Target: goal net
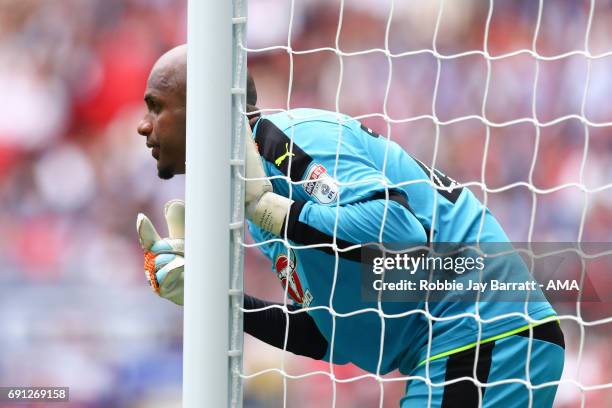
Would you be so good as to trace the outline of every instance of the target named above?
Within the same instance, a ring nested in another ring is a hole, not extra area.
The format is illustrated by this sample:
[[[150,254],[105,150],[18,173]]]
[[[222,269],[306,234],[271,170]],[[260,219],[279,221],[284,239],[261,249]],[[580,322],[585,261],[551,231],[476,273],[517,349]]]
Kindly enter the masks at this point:
[[[235,136],[232,156],[239,162],[245,111],[244,86],[247,64],[258,88],[258,112],[265,116],[301,108],[319,109],[336,113],[339,123],[348,117],[360,121],[367,130],[397,144],[427,168],[442,170],[456,181],[449,188],[467,188],[492,212],[514,245],[527,249],[530,270],[541,259],[573,258],[563,274],[556,266],[549,280],[571,277],[580,286],[573,297],[555,296],[564,289],[550,288],[544,292],[557,313],[566,340],[565,367],[559,382],[533,385],[529,380],[515,379],[527,389],[531,406],[535,389],[558,385],[555,407],[603,407],[612,404],[612,367],[609,355],[612,321],[609,298],[612,230],[612,103],[612,3],[608,1],[557,0],[553,1],[507,0],[434,1],[384,0],[234,0],[234,90],[240,102],[234,105]],[[333,243],[302,245],[283,237],[261,241],[234,227],[236,240],[244,250],[244,293],[279,303],[259,310],[241,308],[237,289],[232,298],[230,388],[232,406],[259,407],[363,406],[396,407],[405,394],[406,381],[423,381],[431,391],[449,384],[394,371],[383,372],[385,333],[381,328],[376,370],[365,370],[354,364],[337,365],[294,355],[286,350],[291,326],[287,325],[283,349],[275,348],[246,335],[243,354],[241,317],[274,309],[284,312],[287,322],[294,313],[328,314],[332,326],[329,344],[338,346],[335,329],[341,320],[368,313],[379,316],[382,328],[409,314],[386,313],[382,298],[362,310],[337,310],[334,296],[349,296],[333,285],[330,298],[312,307],[300,292],[301,310],[291,310],[298,290],[291,279],[292,254],[327,246],[339,258],[336,218]],[[287,252],[281,267],[259,253],[262,246],[281,242]],[[482,393],[514,379],[482,381],[472,374],[471,380]],[[439,320],[427,305],[418,312],[429,324],[428,342]],[[240,251],[237,247],[233,256],[233,289],[241,286]],[[280,175],[292,192],[305,188],[306,181]],[[444,175],[430,170],[428,184],[440,191],[448,187],[438,179]],[[343,271],[338,260],[333,270],[320,272],[335,283]],[[345,156],[338,146],[335,167],[325,169],[332,179]],[[294,165],[292,131],[285,131],[291,141],[287,151],[289,166]],[[488,322],[477,310],[469,316],[479,327]],[[236,214],[241,214],[240,192],[232,204]],[[394,185],[385,184],[387,202]],[[525,322],[536,323],[525,312]],[[526,355],[533,353],[531,340]],[[435,354],[428,343],[427,355]],[[299,112],[289,116],[300,121]]]

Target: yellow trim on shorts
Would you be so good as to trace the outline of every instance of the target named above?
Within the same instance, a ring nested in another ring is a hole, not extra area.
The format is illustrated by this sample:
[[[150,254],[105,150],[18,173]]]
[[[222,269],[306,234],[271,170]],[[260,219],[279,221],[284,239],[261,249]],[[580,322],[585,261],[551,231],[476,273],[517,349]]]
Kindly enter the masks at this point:
[[[529,324],[492,337],[480,341],[480,344],[483,344],[495,341],[515,334],[523,331],[530,327],[535,327],[549,322],[555,320],[560,324],[558,319],[556,315],[554,316],[550,316],[541,320],[537,323],[533,324]],[[429,362],[476,347],[477,342],[476,342],[460,347],[459,347],[446,352],[440,353],[427,359],[425,359],[416,366],[419,367],[429,361]]]

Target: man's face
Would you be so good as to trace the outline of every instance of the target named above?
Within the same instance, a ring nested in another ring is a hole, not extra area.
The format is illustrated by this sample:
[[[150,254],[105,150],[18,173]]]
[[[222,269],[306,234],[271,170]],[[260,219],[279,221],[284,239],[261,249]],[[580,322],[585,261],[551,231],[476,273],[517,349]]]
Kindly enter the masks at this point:
[[[148,80],[144,98],[147,108],[147,112],[138,126],[138,133],[146,138],[146,146],[152,149],[152,155],[157,161],[158,176],[163,179],[170,179],[176,174],[181,174],[185,173],[186,117],[185,84],[180,81],[172,70],[162,68],[153,70]]]

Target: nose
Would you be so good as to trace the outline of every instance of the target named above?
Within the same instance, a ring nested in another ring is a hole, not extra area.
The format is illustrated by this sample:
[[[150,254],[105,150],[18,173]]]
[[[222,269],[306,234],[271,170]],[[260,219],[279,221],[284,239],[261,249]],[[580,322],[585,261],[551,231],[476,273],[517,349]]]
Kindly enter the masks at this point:
[[[142,119],[138,125],[137,130],[140,135],[144,136],[148,136],[152,133],[153,127],[151,121],[149,120],[146,117]]]

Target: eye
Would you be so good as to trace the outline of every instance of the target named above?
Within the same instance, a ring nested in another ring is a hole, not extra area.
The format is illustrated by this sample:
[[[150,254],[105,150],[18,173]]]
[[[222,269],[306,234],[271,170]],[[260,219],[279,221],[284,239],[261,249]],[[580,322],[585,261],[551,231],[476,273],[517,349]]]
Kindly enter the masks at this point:
[[[158,103],[154,101],[150,101],[148,105],[149,112],[150,111],[156,113],[158,113],[157,112],[159,108]]]
[[[156,99],[149,97],[148,96],[145,100],[148,110],[153,113],[158,113],[161,109],[161,104]]]

